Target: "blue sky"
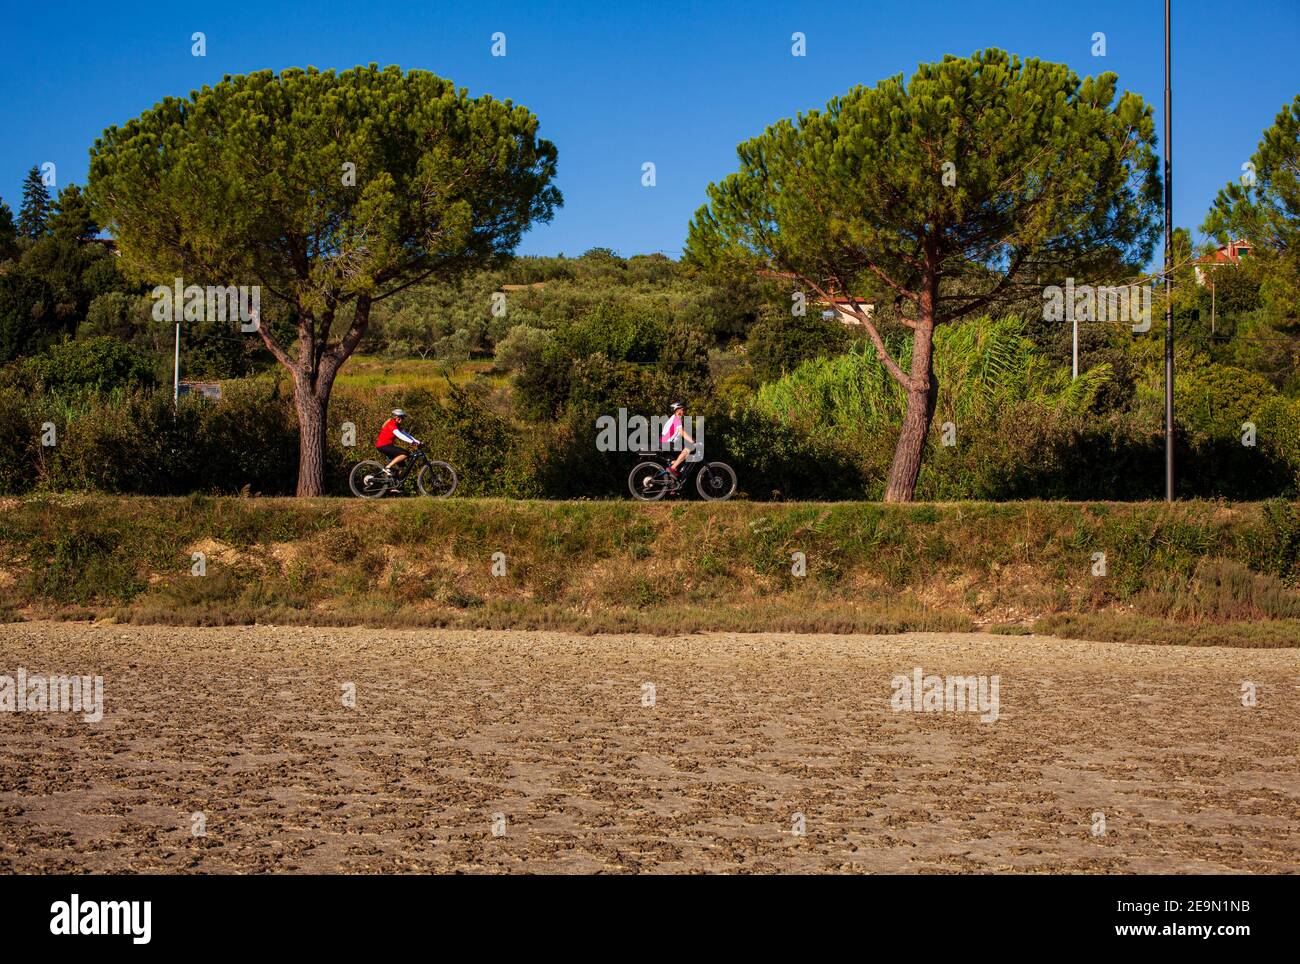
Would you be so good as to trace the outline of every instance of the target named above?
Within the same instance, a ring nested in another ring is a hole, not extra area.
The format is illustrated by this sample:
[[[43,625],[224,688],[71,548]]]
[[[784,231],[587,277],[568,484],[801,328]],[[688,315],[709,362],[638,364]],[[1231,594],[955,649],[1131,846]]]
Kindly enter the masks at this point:
[[[735,146],[779,118],[825,104],[829,97],[951,53],[965,54],[989,46],[1069,64],[1081,75],[1109,70],[1156,107],[1158,131],[1163,123],[1162,5],[1156,0],[1076,3],[1036,2],[747,3],[490,3],[318,2],[99,3],[9,4],[0,41],[0,196],[17,212],[22,175],[35,163],[55,161],[60,185],[85,179],[88,149],[103,128],[130,119],[166,95],[183,95],[228,73],[306,65],[340,68],[371,62],[432,70],[471,90],[524,103],[540,117],[542,134],[559,147],[559,184],[567,201],[552,223],[534,228],[521,244],[521,254],[576,254],[599,245],[626,255],[658,251],[677,257],[708,183],[735,169]],[[1222,183],[1236,176],[1279,109],[1300,91],[1300,1],[1175,2],[1175,221],[1196,228]],[[807,36],[807,57],[790,56],[791,33]],[[491,57],[492,33],[506,34],[507,56]],[[190,36],[206,33],[207,56],[193,57]],[[656,164],[656,187],[640,184],[644,161]],[[1092,35],[1106,33],[1106,57],[1092,56]]]

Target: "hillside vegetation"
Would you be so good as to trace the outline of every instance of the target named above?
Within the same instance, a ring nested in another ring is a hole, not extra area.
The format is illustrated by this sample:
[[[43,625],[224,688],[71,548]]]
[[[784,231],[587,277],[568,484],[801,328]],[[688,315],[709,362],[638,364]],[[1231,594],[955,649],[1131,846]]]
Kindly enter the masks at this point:
[[[1092,639],[1266,647],[1300,645],[1300,505],[1278,501],[1259,504],[961,503],[894,506],[854,503],[640,505],[620,502],[559,503],[484,499],[366,503],[334,500],[42,496],[3,500],[0,513],[0,611],[4,618],[99,618],[177,624],[291,623],[324,625],[564,628],[585,631],[762,630],[860,632],[986,628],[1009,633],[1040,631]],[[795,575],[802,552],[807,575]]]

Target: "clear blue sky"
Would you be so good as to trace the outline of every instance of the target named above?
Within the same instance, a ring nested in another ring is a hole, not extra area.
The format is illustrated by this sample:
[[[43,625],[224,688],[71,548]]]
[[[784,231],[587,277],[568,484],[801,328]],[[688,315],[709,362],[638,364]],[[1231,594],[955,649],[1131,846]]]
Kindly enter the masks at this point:
[[[536,3],[276,2],[142,3],[9,3],[0,37],[0,196],[17,212],[21,177],[33,164],[54,160],[61,184],[85,179],[89,146],[104,127],[125,121],[168,95],[182,95],[231,73],[299,66],[345,68],[370,61],[431,70],[471,90],[521,102],[540,116],[542,134],[559,147],[559,184],[567,201],[552,223],[526,235],[521,254],[578,254],[593,246],[610,246],[624,255],[660,251],[676,257],[707,184],[735,169],[735,146],[775,120],[820,105],[836,94],[942,57],[989,46],[1069,64],[1081,75],[1109,70],[1156,107],[1158,131],[1163,121],[1162,4],[1155,0],[1077,4],[1050,0],[983,2],[798,3]],[[1264,129],[1300,89],[1300,0],[1175,1],[1175,221],[1196,228],[1219,186],[1240,173]],[[197,30],[207,34],[207,56],[192,57],[190,36]],[[807,57],[790,56],[792,32],[807,34]],[[506,33],[507,57],[491,57],[491,34]],[[656,163],[657,187],[641,187],[641,164]],[[1091,56],[1093,33],[1106,33],[1107,56]]]

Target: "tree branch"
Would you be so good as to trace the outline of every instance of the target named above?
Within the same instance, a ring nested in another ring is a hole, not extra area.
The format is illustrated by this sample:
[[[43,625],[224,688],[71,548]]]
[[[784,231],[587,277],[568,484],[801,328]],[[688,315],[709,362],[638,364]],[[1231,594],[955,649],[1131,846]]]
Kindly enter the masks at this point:
[[[877,357],[886,370],[902,387],[911,389],[911,379],[890,355],[878,331],[868,316],[859,310],[852,301],[852,296],[848,296],[852,312],[866,329],[875,349]],[[813,289],[834,308],[835,304],[834,298],[811,279],[796,272],[800,281]]]

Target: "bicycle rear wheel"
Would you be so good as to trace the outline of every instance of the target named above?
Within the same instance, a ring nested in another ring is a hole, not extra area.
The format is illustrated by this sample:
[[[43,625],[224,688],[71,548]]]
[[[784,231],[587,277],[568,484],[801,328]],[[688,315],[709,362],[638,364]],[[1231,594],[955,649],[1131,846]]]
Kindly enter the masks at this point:
[[[377,499],[386,494],[389,490],[391,482],[390,477],[384,474],[384,464],[373,460],[365,460],[356,464],[349,475],[349,484],[352,491],[358,497],[370,499]]]
[[[663,466],[655,462],[648,461],[637,464],[631,471],[628,478],[629,490],[634,498],[643,501],[656,501],[663,498],[668,493],[670,482],[662,476]]]
[[[433,461],[422,465],[417,474],[416,481],[420,492],[425,496],[437,498],[446,498],[453,494],[458,484],[458,480],[455,472],[451,465],[445,462]]]

